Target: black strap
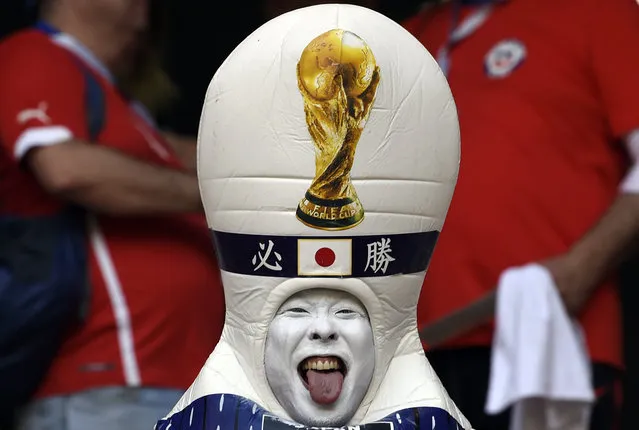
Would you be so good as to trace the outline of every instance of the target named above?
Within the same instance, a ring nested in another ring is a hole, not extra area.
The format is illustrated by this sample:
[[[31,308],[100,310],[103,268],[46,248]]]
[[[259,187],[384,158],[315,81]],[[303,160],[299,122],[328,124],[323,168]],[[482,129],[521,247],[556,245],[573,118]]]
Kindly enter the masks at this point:
[[[85,65],[78,61],[81,70],[83,74],[85,83],[85,107],[87,128],[90,142],[94,143],[98,138],[104,127],[106,115],[106,103],[103,88],[94,75]]]
[[[104,127],[106,120],[106,102],[103,88],[98,80],[93,73],[82,61],[78,60],[77,63],[83,75],[85,85],[84,92],[85,118],[88,135],[88,142],[93,143],[97,143],[99,137]],[[91,292],[90,271],[86,269],[86,296],[81,305],[79,311],[79,315],[80,321],[84,321],[88,315]],[[67,209],[69,216],[75,217],[77,222],[82,223],[86,226],[86,209],[76,205],[70,205]]]

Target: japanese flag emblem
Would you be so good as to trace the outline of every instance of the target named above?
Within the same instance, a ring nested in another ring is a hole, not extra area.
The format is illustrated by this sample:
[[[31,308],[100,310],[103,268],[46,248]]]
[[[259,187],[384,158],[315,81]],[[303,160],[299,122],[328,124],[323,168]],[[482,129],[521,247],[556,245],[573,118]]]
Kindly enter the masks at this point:
[[[352,239],[298,239],[298,275],[303,276],[350,276],[352,273]]]

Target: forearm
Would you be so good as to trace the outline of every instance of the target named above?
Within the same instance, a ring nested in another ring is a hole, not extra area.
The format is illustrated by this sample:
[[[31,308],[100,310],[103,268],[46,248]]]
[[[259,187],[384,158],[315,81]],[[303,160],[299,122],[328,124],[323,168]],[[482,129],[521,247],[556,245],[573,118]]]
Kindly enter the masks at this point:
[[[164,135],[167,140],[186,169],[192,172],[196,172],[197,168],[196,162],[197,154],[197,142],[195,138],[193,138],[177,135],[169,132],[165,132]]]
[[[197,179],[194,175],[150,164],[105,147],[80,143],[69,142],[59,145],[56,162],[42,165],[36,156],[32,158],[32,167],[43,184],[49,191],[61,197],[96,211],[113,215],[140,215],[164,213],[195,212],[201,210],[201,204]],[[74,160],[63,165],[61,160]],[[64,152],[68,152],[68,157],[64,158]]]
[[[629,156],[633,163],[626,176],[620,185],[620,194],[595,227],[573,246],[569,254],[570,259],[577,265],[576,271],[588,278],[583,279],[584,285],[589,285],[593,288],[611,272],[618,267],[639,242],[639,130],[634,130],[624,137]]]
[[[594,288],[611,272],[617,268],[634,248],[639,238],[639,194],[633,193],[622,193],[600,220],[588,233],[571,248],[568,255],[570,259],[574,264],[577,272],[582,275],[584,284]]]

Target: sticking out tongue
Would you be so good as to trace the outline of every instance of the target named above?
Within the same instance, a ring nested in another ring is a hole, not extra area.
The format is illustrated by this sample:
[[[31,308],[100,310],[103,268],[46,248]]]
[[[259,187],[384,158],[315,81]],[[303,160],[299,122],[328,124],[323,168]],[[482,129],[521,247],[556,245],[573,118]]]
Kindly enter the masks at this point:
[[[307,370],[307,377],[310,394],[313,401],[319,404],[330,404],[336,401],[341,394],[344,376],[340,371],[323,371]]]

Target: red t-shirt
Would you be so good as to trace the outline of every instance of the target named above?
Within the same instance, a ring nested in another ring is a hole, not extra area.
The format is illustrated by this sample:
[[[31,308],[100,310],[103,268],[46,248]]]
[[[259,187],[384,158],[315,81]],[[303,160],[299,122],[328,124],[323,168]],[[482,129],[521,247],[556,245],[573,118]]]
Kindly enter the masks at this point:
[[[634,0],[511,0],[496,7],[485,22],[471,35],[452,48],[449,81],[459,114],[462,152],[459,180],[443,230],[425,281],[418,310],[420,325],[425,325],[471,303],[496,286],[500,273],[507,268],[545,259],[565,252],[597,222],[617,196],[619,184],[628,166],[619,138],[639,126],[639,7]],[[613,282],[607,282],[596,291],[581,316],[592,359],[621,365],[620,312],[616,288]],[[424,11],[404,24],[428,49],[435,58],[447,39],[451,24],[451,6],[446,6]],[[492,326],[488,325],[452,342],[447,346],[486,345],[492,340]],[[462,19],[471,12],[471,8],[463,8]]]
[[[89,241],[92,294],[88,321],[65,342],[40,390],[39,396],[62,394],[100,386],[125,384],[187,389],[219,339],[224,319],[224,300],[218,269],[205,219],[202,214],[118,218],[98,216],[90,231]],[[34,178],[19,162],[31,147],[58,144],[70,138],[87,139],[87,125],[84,98],[85,81],[76,60],[80,57],[62,45],[70,43],[66,35],[59,40],[39,31],[29,30],[17,34],[0,44],[0,194],[0,212],[26,215],[48,213],[61,204],[42,190]],[[174,153],[154,127],[132,108],[105,76],[96,70],[95,75],[103,88],[106,104],[105,125],[97,144],[110,147],[150,163],[175,169],[183,168]]]

